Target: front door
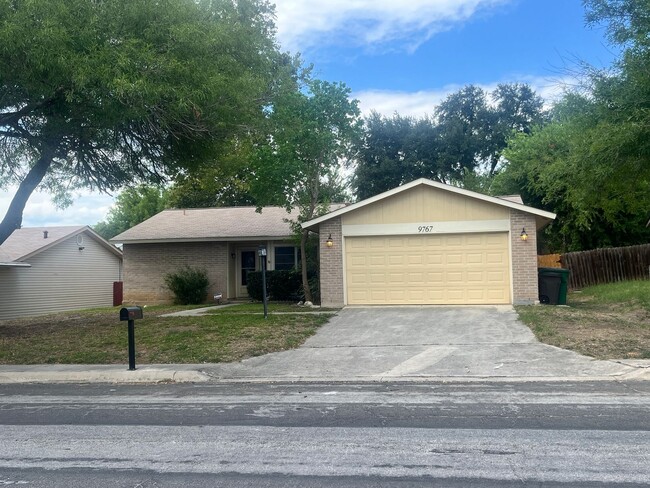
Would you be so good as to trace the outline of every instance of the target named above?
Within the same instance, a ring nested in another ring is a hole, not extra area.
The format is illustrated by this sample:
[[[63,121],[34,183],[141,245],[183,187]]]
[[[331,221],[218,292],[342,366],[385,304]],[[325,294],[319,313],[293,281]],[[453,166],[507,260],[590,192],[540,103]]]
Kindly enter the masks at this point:
[[[254,250],[239,250],[238,291],[238,297],[248,297],[247,284],[247,276],[249,272],[257,270],[257,252]]]

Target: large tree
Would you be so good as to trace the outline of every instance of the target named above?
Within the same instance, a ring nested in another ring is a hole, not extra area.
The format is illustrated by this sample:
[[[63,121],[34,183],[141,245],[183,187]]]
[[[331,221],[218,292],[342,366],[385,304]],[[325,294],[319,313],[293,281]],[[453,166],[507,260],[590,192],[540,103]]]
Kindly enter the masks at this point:
[[[521,191],[528,196],[528,203],[537,203],[558,214],[558,220],[545,232],[548,248],[555,251],[577,250],[644,243],[650,241],[650,230],[646,226],[650,210],[650,1],[593,0],[584,2],[590,24],[606,23],[609,38],[622,48],[621,57],[610,70],[602,71],[587,69],[586,86],[582,93],[569,93],[554,107],[552,124],[533,131],[532,135],[521,135],[513,140],[505,153],[508,163],[494,185],[494,191]]]
[[[288,83],[269,109],[269,132],[264,143],[260,144],[258,152],[251,169],[253,176],[250,190],[258,205],[282,205],[296,214],[293,224],[300,236],[302,277],[305,300],[313,301],[307,273],[307,245],[309,232],[300,228],[301,223],[310,220],[327,211],[329,203],[341,196],[342,190],[340,171],[344,162],[350,159],[360,130],[358,102],[350,99],[350,90],[344,83],[332,83],[314,79],[307,73],[302,73],[301,80],[294,86]]]
[[[0,0],[0,186],[18,185],[18,189],[0,226],[0,244],[21,224],[24,205],[37,186],[59,195],[79,186],[109,192],[135,180],[160,182],[169,174],[216,157],[224,141],[246,131],[260,119],[267,104],[275,70],[279,68],[271,6],[263,0]]]

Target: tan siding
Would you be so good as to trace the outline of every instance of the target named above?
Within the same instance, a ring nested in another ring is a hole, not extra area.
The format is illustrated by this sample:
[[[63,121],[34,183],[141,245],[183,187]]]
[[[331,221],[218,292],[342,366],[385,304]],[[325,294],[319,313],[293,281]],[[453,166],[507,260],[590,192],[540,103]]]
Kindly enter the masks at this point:
[[[108,251],[88,234],[83,234],[84,240],[82,245],[84,249],[80,251],[75,236],[39,254],[26,261],[33,266],[29,268],[0,268],[0,319],[5,319],[68,310],[106,306],[112,306],[112,298],[113,282],[120,279],[120,258]]]
[[[433,222],[477,220],[498,220],[509,219],[511,210],[500,206],[430,187],[419,186],[407,191],[403,192],[346,214],[341,217],[343,225],[376,224],[384,224],[418,222]]]

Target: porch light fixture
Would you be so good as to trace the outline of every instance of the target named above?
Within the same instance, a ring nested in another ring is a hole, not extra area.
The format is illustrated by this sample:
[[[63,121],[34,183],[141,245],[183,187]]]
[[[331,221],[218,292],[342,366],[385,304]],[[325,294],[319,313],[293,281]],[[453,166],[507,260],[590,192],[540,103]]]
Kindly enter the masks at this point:
[[[332,246],[333,248],[333,242],[332,237],[330,232],[329,236],[326,241],[326,246],[331,248]]]
[[[527,241],[528,239],[528,234],[526,232],[525,228],[522,228],[522,231],[520,235],[520,239],[523,241]]]
[[[236,253],[232,252],[230,255],[231,258],[234,259],[236,258]]]

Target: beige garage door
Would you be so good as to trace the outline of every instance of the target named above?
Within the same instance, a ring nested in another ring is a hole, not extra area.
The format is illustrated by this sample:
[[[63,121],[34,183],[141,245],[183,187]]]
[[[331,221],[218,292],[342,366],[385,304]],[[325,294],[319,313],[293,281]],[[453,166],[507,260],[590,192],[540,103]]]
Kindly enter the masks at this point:
[[[478,234],[426,235],[408,236],[364,237],[346,237],[346,270],[347,302],[352,305],[413,304],[511,304],[510,294],[509,251],[507,232]]]

